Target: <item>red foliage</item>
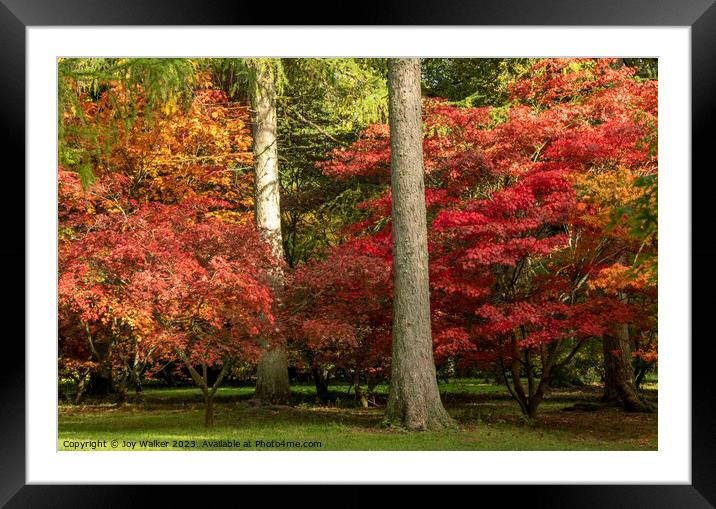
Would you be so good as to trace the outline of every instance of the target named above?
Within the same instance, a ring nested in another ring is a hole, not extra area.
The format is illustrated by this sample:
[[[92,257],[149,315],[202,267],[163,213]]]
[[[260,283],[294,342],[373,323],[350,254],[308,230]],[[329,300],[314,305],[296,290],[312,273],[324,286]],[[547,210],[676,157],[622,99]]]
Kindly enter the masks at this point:
[[[324,259],[312,261],[296,270],[289,298],[290,306],[287,327],[290,336],[306,353],[313,367],[324,366],[377,376],[389,374],[391,306],[392,298],[389,247],[385,238],[362,237],[327,251]]]
[[[228,205],[214,211],[215,215],[232,222],[249,223],[252,216],[252,174],[235,169],[250,167],[252,159],[248,107],[238,103],[230,102],[225,92],[212,88],[211,80],[200,76],[203,88],[194,91],[191,103],[185,111],[168,102],[161,110],[148,111],[139,85],[131,98],[121,85],[114,83],[95,100],[83,93],[77,96],[84,113],[84,118],[68,116],[64,120],[68,127],[85,127],[79,131],[90,130],[97,136],[90,139],[77,135],[73,129],[68,129],[63,143],[74,150],[90,155],[93,174],[103,179],[109,175],[122,176],[126,179],[126,197],[141,203],[155,201],[168,204],[194,197],[204,197],[222,199]],[[133,114],[126,114],[131,99]]]
[[[656,82],[634,81],[631,70],[607,59],[548,59],[538,62],[531,77],[513,84],[514,105],[508,110],[454,107],[441,100],[425,100],[423,107],[426,196],[430,226],[430,265],[433,336],[436,358],[457,357],[473,367],[475,361],[509,359],[558,340],[599,336],[609,331],[612,324],[637,321],[635,309],[610,294],[596,291],[584,282],[618,262],[618,253],[638,251],[633,239],[611,233],[604,217],[613,213],[620,204],[584,203],[574,176],[598,175],[626,167],[637,173],[655,173]],[[389,129],[385,126],[371,126],[353,146],[334,151],[330,160],[320,165],[325,174],[340,178],[362,178],[387,184],[383,194],[362,204],[372,215],[349,231],[360,234],[367,226],[384,225],[375,236],[389,254],[390,216],[389,168],[390,164]],[[340,275],[350,276],[344,267],[347,261],[353,262],[354,243],[336,247],[325,261],[304,268],[303,278],[314,281],[311,292],[318,295],[336,285],[349,284]],[[344,308],[346,317],[362,316],[366,303],[335,291],[328,302],[304,318],[331,316],[330,308]],[[387,293],[375,294],[375,298],[389,301]],[[374,293],[387,288],[370,288]]]
[[[179,352],[195,363],[218,364],[226,357],[251,359],[258,353],[253,337],[273,326],[269,308],[272,298],[265,280],[268,268],[274,264],[252,226],[252,176],[229,168],[251,165],[248,107],[229,102],[225,93],[214,88],[205,75],[188,108],[183,110],[170,102],[148,113],[140,85],[131,96],[120,84],[112,82],[96,99],[77,92],[84,118],[66,111],[63,147],[73,154],[81,154],[79,168],[58,168],[60,365],[75,371],[80,363],[96,370],[101,364],[120,372],[138,364],[144,369],[145,361],[176,358]],[[78,170],[89,164],[94,178],[83,188]],[[94,134],[90,139],[80,134],[89,130]]]
[[[60,314],[63,320],[73,320],[95,335],[115,336],[119,343],[130,338],[145,351],[152,350],[156,356],[172,357],[180,352],[196,363],[217,364],[226,356],[252,359],[258,353],[254,339],[263,329],[264,335],[272,322],[271,307],[272,298],[267,281],[267,272],[274,263],[267,248],[252,227],[225,223],[207,216],[211,209],[225,205],[215,200],[197,198],[174,205],[151,203],[138,206],[133,213],[126,215],[120,213],[97,215],[90,232],[75,241],[61,244],[58,283]]]
[[[383,186],[381,191],[360,205],[369,217],[347,229],[348,240],[296,270],[277,324],[273,324],[267,272],[274,262],[252,227],[227,223],[246,222],[247,188],[230,186],[227,164],[247,161],[246,110],[226,104],[219,91],[198,92],[190,113],[169,112],[156,124],[135,123],[122,133],[129,143],[111,148],[110,165],[99,167],[97,182],[84,192],[76,174],[59,169],[60,218],[60,321],[67,359],[90,358],[84,336],[132,338],[120,343],[145,355],[172,357],[179,351],[196,363],[218,364],[226,357],[252,358],[257,352],[254,336],[268,335],[280,324],[312,365],[375,375],[388,372],[391,336],[390,145],[388,125],[371,125],[352,146],[335,150],[320,167],[325,174],[340,179],[359,179]],[[503,108],[459,108],[436,98],[423,101],[425,179],[429,226],[431,302],[434,351],[438,363],[451,358],[468,369],[486,361],[511,365],[532,358],[535,363],[560,346],[609,333],[614,324],[629,323],[646,338],[655,330],[655,316],[644,311],[655,303],[656,291],[633,261],[656,246],[634,236],[625,224],[623,206],[643,197],[635,182],[640,175],[656,175],[657,83],[635,80],[630,69],[608,59],[545,59],[536,64],[530,77],[512,84],[513,103]],[[86,105],[91,122],[114,123],[110,106],[101,102]],[[650,339],[636,352],[653,362],[657,348]]]

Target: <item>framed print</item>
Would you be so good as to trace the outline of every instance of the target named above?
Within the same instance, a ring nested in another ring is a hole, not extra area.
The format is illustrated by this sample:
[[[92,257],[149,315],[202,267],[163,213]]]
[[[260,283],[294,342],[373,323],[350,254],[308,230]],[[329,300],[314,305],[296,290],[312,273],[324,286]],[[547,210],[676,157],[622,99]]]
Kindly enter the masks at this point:
[[[25,310],[25,345],[8,337],[1,385],[4,440],[0,440],[0,502],[14,508],[43,503],[80,505],[100,495],[128,505],[141,488],[111,484],[516,484],[516,495],[542,506],[609,507],[616,499],[637,507],[712,507],[716,500],[713,395],[708,334],[695,335],[696,318],[706,316],[712,280],[706,160],[709,143],[706,127],[714,111],[716,8],[707,0],[652,5],[640,0],[579,5],[558,1],[537,5],[525,2],[398,6],[358,12],[347,24],[314,20],[304,8],[289,7],[267,23],[255,6],[155,2],[98,9],[86,2],[0,0],[3,121],[2,138],[7,154],[24,152],[6,174],[19,180],[6,188],[23,203],[7,200],[5,258],[17,279],[24,264],[24,298],[9,299],[8,319]],[[443,252],[440,266],[430,266],[431,293],[427,306],[428,345],[436,348],[427,377],[461,427],[434,432],[435,408],[410,421],[411,410],[382,415],[411,397],[395,395],[397,362],[391,360],[390,311],[399,282],[390,279],[390,233],[399,229],[396,186],[390,195],[390,168],[400,164],[388,116],[402,119],[397,100],[398,61],[419,62],[417,105],[422,104],[425,161],[431,259]],[[286,216],[261,226],[260,175],[250,169],[265,156],[288,168],[321,168],[309,185],[331,189],[331,214],[315,207],[301,217],[322,250],[287,235]],[[591,341],[595,335],[619,340],[619,322],[634,351],[624,365],[647,363],[637,380],[649,386],[659,337],[658,384],[632,402],[617,388],[618,400],[661,412],[625,414],[599,402],[607,367],[589,368],[590,359],[618,357],[621,347]],[[554,230],[583,210],[602,210],[607,204],[622,222],[639,221],[637,229],[616,231],[603,211],[581,220],[579,240],[592,238],[597,278],[575,277],[568,306],[560,274],[576,264],[571,233]],[[288,352],[292,384],[310,386],[309,395],[277,396],[276,384],[250,399],[274,333],[303,346]],[[571,365],[577,358],[596,389],[560,389],[551,367]],[[101,370],[125,370],[107,383],[124,398],[116,407],[97,399],[86,407],[74,404],[101,391]],[[274,157],[276,110],[280,129],[294,129],[297,164],[281,147]],[[344,230],[369,221],[372,238],[342,252]],[[281,293],[282,312],[274,301],[278,273],[289,275],[301,291]],[[289,103],[283,87],[293,78],[315,102]],[[537,425],[540,401],[562,435]],[[573,353],[548,346],[568,327]],[[472,241],[473,266],[450,265]],[[536,445],[511,436],[517,428],[552,444]],[[660,158],[661,214],[656,216],[656,153]],[[479,173],[482,187],[456,189],[449,179],[467,182]],[[349,98],[366,92],[360,110],[341,101],[337,90]],[[509,288],[498,295],[502,267],[510,267]],[[512,81],[501,94],[485,89],[506,76]],[[232,419],[241,424],[224,436],[209,431],[215,422],[229,430]],[[452,287],[481,283],[481,291],[462,291],[457,301]],[[103,345],[122,360],[104,365]],[[274,141],[260,144],[272,116]],[[82,229],[86,243],[61,243]],[[484,233],[482,220],[500,227],[500,235]],[[507,101],[507,91],[519,90],[524,104]],[[333,289],[344,287],[366,294],[337,296]],[[276,257],[287,260],[285,269],[268,268]],[[89,185],[103,186],[103,196],[90,197]],[[358,177],[363,188],[334,183]],[[502,243],[499,254],[480,242]],[[330,262],[310,261],[314,250]],[[137,166],[143,175],[126,177]],[[328,223],[342,213],[340,226]]]

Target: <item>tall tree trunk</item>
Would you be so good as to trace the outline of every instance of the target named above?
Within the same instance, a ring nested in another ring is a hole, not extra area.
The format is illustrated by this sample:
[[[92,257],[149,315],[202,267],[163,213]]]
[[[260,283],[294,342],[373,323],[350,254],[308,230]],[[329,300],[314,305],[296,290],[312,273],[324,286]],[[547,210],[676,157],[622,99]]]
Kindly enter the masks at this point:
[[[263,404],[284,404],[288,402],[290,390],[287,363],[286,348],[282,345],[277,346],[267,346],[260,358],[257,370],[257,383],[254,398],[255,402]]]
[[[270,246],[274,257],[282,261],[283,255],[279,193],[278,153],[277,148],[276,95],[273,67],[269,59],[250,59],[249,65],[254,76],[251,91],[254,164],[255,173],[254,182],[255,220],[260,233]],[[280,404],[288,402],[290,392],[286,349],[283,339],[275,336],[263,338],[261,344],[263,350],[258,367],[255,400],[264,403]],[[272,284],[276,297],[280,296],[283,286],[283,273],[277,266],[272,275]]]
[[[432,347],[429,290],[426,215],[422,145],[423,140],[421,116],[420,59],[388,59],[391,164],[393,267],[394,297],[393,301],[392,364],[390,387],[385,417],[387,422],[415,430],[431,430],[451,427],[453,423],[443,406],[439,396]]]

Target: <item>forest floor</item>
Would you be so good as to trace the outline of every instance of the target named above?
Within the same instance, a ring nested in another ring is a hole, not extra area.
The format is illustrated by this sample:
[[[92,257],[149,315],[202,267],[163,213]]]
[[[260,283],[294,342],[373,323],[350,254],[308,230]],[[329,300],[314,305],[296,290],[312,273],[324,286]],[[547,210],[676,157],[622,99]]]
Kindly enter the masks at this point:
[[[133,399],[122,405],[89,400],[79,406],[60,402],[58,410],[58,450],[75,450],[79,441],[103,440],[98,449],[109,450],[492,450],[657,450],[657,413],[645,414],[627,413],[616,407],[598,405],[602,388],[596,385],[574,388],[552,389],[540,406],[538,418],[531,422],[522,416],[516,403],[503,386],[492,385],[476,379],[456,379],[439,385],[445,406],[459,426],[456,431],[411,433],[381,427],[387,387],[379,386],[376,390],[376,406],[362,409],[346,386],[331,386],[332,403],[319,405],[313,385],[295,385],[290,406],[254,407],[249,401],[253,393],[253,387],[227,387],[219,389],[215,402],[215,426],[209,429],[204,427],[204,406],[200,391],[195,388],[147,388],[142,399]],[[643,395],[654,404],[657,399],[657,383],[644,383]]]

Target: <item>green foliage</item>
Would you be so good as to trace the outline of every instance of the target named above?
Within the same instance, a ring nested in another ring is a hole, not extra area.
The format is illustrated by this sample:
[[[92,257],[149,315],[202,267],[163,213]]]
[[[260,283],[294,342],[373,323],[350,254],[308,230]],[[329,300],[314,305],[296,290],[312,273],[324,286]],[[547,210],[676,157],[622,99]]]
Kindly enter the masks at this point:
[[[387,98],[386,61],[382,59],[325,58],[327,59],[290,59],[289,63],[292,67],[292,83],[297,86],[299,79],[307,80],[309,86],[313,86],[324,105],[324,112],[333,118],[333,125],[345,131],[354,132],[371,123],[385,123],[388,117]],[[304,88],[304,92],[311,90]]]
[[[195,65],[191,60],[183,58],[69,58],[62,58],[58,60],[59,113],[69,112],[82,118],[82,109],[78,107],[82,95],[86,95],[87,99],[96,101],[102,92],[112,92],[112,84],[118,85],[130,96],[121,113],[129,118],[137,113],[135,99],[141,97],[146,103],[146,112],[150,112],[159,107],[166,107],[167,103],[187,103],[195,76]],[[114,106],[120,105],[115,96]]]
[[[145,122],[152,122],[154,112],[160,109],[188,106],[195,77],[196,67],[190,59],[178,58],[59,58],[58,63],[58,156],[59,164],[80,173],[83,186],[89,185],[94,181],[93,166],[106,155],[117,134],[117,124],[124,125],[126,131],[137,116],[141,113]],[[98,104],[102,97],[105,102],[106,113],[117,122],[97,123],[89,124],[85,108],[91,103]]]
[[[315,165],[328,157],[329,152],[335,148],[350,145],[368,123],[387,122],[387,91],[385,61],[378,59],[329,58],[325,59],[284,59],[282,63],[287,85],[277,102],[278,116],[278,142],[284,241],[284,250],[288,263],[292,266],[306,261],[327,246],[336,244],[340,239],[340,230],[346,225],[356,220],[360,213],[355,206],[373,193],[374,189],[369,183],[341,182],[323,175]]]
[[[554,371],[550,385],[552,387],[571,387],[575,386],[580,387],[592,383],[599,382],[602,372],[602,344],[600,338],[591,338],[584,342],[570,361],[560,366]],[[571,349],[574,345],[569,345]]]
[[[504,105],[500,106],[491,107],[489,111],[490,122],[488,126],[489,129],[494,129],[498,125],[506,122],[509,118],[509,112],[511,108],[511,105]]]
[[[520,58],[507,59],[487,58],[427,58],[422,60],[422,83],[424,95],[431,97],[441,97],[449,100],[460,106],[500,106],[507,102],[508,96],[508,86],[511,82],[529,73],[531,63],[536,59]]]
[[[636,72],[636,76],[642,79],[658,79],[658,59],[654,58],[623,58],[625,65],[635,68]]]
[[[232,100],[248,101],[249,95],[248,93],[256,80],[257,68],[268,67],[272,75],[277,94],[281,95],[287,85],[287,80],[284,70],[283,59],[277,58],[217,58],[215,59],[205,59],[197,60],[197,65],[211,72],[215,82],[221,84],[223,89]]]
[[[632,235],[638,238],[646,238],[657,234],[658,228],[658,181],[656,175],[642,175],[637,178],[634,184],[638,187],[643,189],[643,194],[628,207],[623,210],[629,214],[632,221]]]
[[[271,65],[277,92],[277,105],[279,168],[281,189],[282,227],[286,261],[292,266],[305,261],[326,246],[334,244],[339,240],[338,233],[343,226],[355,219],[355,205],[363,200],[355,193],[363,193],[364,186],[350,189],[351,183],[339,183],[325,176],[315,167],[316,163],[325,159],[333,148],[349,145],[363,128],[370,123],[386,123],[388,118],[387,102],[386,59],[336,58],[287,58],[282,59],[208,59],[200,62],[201,68],[211,71],[214,80],[235,100],[248,101],[257,65]]]

